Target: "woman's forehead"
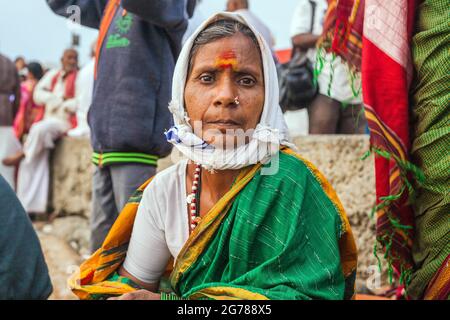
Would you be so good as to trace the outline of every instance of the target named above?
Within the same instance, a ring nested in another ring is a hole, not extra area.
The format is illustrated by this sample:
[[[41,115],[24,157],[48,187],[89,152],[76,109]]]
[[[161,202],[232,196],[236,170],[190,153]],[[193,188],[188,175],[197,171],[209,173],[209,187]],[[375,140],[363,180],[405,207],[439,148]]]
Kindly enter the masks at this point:
[[[197,62],[198,63],[206,63],[215,65],[217,67],[235,67],[236,65],[241,63],[250,64],[261,66],[261,62],[259,50],[252,40],[248,37],[239,33],[233,36],[222,38],[201,46],[198,51],[194,60],[194,69]]]

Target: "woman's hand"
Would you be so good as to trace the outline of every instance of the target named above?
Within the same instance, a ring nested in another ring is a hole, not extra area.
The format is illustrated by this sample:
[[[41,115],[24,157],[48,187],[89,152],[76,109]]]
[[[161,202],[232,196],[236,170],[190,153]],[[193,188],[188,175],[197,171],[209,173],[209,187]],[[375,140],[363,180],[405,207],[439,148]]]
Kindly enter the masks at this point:
[[[147,290],[140,290],[128,293],[127,293],[123,295],[116,297],[109,298],[108,300],[160,300],[160,294],[157,294]]]

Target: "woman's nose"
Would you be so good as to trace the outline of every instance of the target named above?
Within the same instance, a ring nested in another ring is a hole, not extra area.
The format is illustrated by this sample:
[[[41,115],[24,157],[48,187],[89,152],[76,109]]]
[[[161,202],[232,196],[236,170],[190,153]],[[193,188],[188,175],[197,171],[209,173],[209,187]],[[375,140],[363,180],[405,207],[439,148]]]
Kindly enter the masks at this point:
[[[214,102],[214,106],[219,107],[236,107],[236,98],[237,94],[235,86],[232,80],[230,79],[222,79],[218,84],[217,89],[217,93]]]

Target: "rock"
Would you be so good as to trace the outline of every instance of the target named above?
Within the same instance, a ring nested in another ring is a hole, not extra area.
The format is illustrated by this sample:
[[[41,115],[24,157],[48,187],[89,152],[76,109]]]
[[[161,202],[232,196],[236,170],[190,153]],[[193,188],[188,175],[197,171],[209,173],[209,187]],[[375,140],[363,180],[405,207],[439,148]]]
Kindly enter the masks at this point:
[[[370,217],[371,211],[375,203],[375,186],[374,161],[372,156],[364,160],[360,159],[369,149],[369,136],[365,135],[310,135],[295,138],[294,142],[299,149],[299,153],[316,166],[324,175],[336,191],[349,219],[358,249],[358,265],[357,288],[363,288],[373,272],[367,273],[368,269],[373,270],[379,265],[373,253],[375,242],[375,219]],[[386,273],[385,268],[380,275],[380,285],[386,284]]]
[[[89,222],[87,218],[80,216],[68,216],[66,217],[60,217],[54,220],[52,224],[52,230],[51,234],[63,240],[73,248],[77,252],[81,254],[85,254],[89,251],[89,247],[90,231]]]
[[[51,159],[51,183],[50,187],[51,193],[51,203],[54,211],[61,215],[68,214],[78,214],[87,215],[90,211],[91,187],[91,183],[94,167],[91,162],[92,150],[88,139],[82,139],[66,137],[57,141],[57,146],[53,151]]]

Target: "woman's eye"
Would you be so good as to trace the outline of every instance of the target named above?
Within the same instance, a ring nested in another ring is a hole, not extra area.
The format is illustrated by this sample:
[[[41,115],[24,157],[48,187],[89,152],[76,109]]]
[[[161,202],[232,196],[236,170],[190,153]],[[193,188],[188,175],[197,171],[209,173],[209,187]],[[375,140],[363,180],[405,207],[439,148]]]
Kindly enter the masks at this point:
[[[200,81],[204,83],[210,83],[214,80],[212,76],[210,75],[203,75],[199,77]]]
[[[257,82],[253,79],[248,77],[244,78],[242,78],[238,80],[238,83],[245,86],[251,86],[255,84]]]

